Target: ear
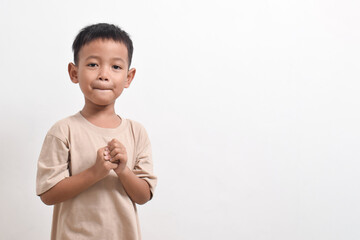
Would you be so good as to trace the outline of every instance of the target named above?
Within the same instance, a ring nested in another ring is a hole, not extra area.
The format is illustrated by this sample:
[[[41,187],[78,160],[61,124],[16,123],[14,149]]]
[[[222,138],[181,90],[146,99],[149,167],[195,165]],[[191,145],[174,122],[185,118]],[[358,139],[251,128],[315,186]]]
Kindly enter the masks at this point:
[[[134,78],[136,71],[136,69],[135,68],[131,68],[128,72],[127,75],[127,79],[125,83],[125,86],[123,87],[127,88],[129,87],[131,83]]]
[[[79,82],[78,80],[78,76],[77,71],[78,73],[78,68],[75,64],[71,63],[69,63],[68,66],[68,70],[69,76],[71,80],[73,83],[77,83]]]

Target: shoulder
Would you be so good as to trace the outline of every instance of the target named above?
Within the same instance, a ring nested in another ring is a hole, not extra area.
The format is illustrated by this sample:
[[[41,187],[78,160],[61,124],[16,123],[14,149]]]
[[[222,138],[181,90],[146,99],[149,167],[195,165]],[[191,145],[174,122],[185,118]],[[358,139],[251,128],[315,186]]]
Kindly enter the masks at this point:
[[[139,122],[131,119],[125,119],[126,121],[126,126],[133,136],[135,140],[136,141],[140,141],[140,142],[144,140],[148,140],[148,134],[145,128],[142,123]]]
[[[75,126],[79,124],[78,114],[74,114],[76,115],[69,116],[58,121],[50,128],[47,134],[48,135],[58,138],[61,140],[65,141],[65,139],[69,136],[71,129]]]
[[[129,128],[135,133],[139,134],[146,133],[145,127],[140,122],[130,119],[125,119],[126,123],[126,126]]]
[[[130,131],[135,144],[136,154],[150,154],[151,156],[151,143],[147,132],[142,124],[136,121],[128,119],[126,119],[126,124],[128,127]]]
[[[139,122],[131,119],[125,119],[127,123],[128,126],[134,129],[138,130],[145,129],[143,125]]]

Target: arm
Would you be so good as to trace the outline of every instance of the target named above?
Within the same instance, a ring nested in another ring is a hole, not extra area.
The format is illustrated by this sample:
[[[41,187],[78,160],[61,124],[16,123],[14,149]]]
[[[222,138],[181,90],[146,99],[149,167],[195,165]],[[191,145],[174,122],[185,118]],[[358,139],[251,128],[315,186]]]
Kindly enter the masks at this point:
[[[151,196],[150,188],[148,184],[145,180],[141,179],[134,174],[127,166],[123,171],[119,171],[115,170],[117,174],[119,179],[123,185],[127,193],[132,200],[138,204],[144,204],[150,200]]]
[[[126,165],[127,161],[127,157],[126,148],[118,140],[114,139],[109,142],[108,146],[110,153],[109,152],[110,161],[114,162],[118,162],[118,167],[114,170],[122,184],[125,190],[131,199],[133,201],[138,204],[144,204],[151,199],[151,195],[150,188],[147,182],[134,174]]]
[[[66,178],[62,180],[53,187],[44,193],[40,195],[41,200],[47,205],[51,205],[65,201],[70,199],[74,197],[90,187],[94,184],[99,181],[105,177],[109,174],[110,170],[118,167],[118,165],[110,162],[106,156],[107,154],[106,148],[100,148],[97,152],[97,156],[96,163],[91,167],[76,175]]]

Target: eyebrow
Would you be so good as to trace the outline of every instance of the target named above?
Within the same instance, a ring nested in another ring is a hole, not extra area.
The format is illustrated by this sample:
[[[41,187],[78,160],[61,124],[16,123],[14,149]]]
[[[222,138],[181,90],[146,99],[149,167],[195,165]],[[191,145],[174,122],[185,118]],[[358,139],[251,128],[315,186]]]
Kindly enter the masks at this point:
[[[88,56],[85,60],[88,60],[92,58],[96,59],[100,59],[100,57],[99,56],[92,55]],[[123,59],[119,57],[115,57],[110,60],[118,60],[124,62],[125,63],[127,62]]]

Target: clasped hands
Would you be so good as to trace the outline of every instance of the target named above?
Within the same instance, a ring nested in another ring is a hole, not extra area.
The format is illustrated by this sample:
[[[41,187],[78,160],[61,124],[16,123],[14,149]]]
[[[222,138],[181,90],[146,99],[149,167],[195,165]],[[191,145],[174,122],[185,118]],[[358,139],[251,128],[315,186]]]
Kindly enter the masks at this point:
[[[116,139],[112,139],[106,147],[100,148],[97,152],[97,158],[93,168],[96,174],[99,178],[103,178],[107,176],[112,169],[117,173],[117,175],[121,174],[125,170],[128,158],[127,159],[127,154],[125,146],[121,142]]]

